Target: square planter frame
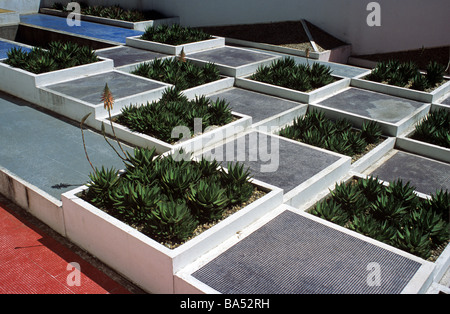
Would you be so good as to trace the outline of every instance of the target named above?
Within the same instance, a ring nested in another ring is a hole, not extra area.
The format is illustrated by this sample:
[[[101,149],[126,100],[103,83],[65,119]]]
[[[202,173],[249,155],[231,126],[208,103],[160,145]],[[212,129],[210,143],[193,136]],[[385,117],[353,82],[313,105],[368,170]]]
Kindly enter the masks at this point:
[[[22,69],[13,67],[1,62],[0,63],[0,76],[9,78],[6,80],[2,80],[2,84],[0,84],[0,90],[35,104],[39,104],[39,89],[41,86],[54,84],[83,77],[89,75],[98,74],[111,71],[113,70],[114,64],[113,60],[99,57],[100,61],[93,63],[59,70],[40,74],[35,74]]]
[[[225,44],[225,39],[221,37],[213,36],[212,35],[212,39],[208,39],[203,41],[188,43],[180,45],[172,45],[151,41],[141,39],[141,36],[126,37],[126,45],[137,48],[141,49],[154,51],[170,55],[179,55],[183,49],[186,54],[219,47],[223,47]]]
[[[242,88],[287,99],[308,104],[318,101],[337,93],[350,86],[351,79],[335,75],[331,75],[334,77],[339,79],[339,80],[308,93],[303,92],[283,87],[265,83],[250,79],[249,77],[242,77],[236,78],[235,86]]]
[[[351,82],[351,86],[369,90],[386,94],[399,97],[413,100],[426,103],[433,103],[438,101],[446,96],[450,94],[450,81],[448,77],[445,77],[448,81],[442,85],[431,92],[425,92],[391,85],[370,81],[362,77],[358,78],[352,78]]]
[[[259,181],[253,180],[254,184],[267,192],[267,194],[211,228],[175,249],[170,249],[143,234],[78,197],[79,193],[87,189],[87,187],[81,187],[62,195],[62,199],[67,237],[73,242],[80,246],[145,290],[151,293],[174,293],[174,274],[180,269],[198,258],[267,213],[282,204],[282,190]]]
[[[94,22],[97,23],[119,27],[141,31],[145,31],[149,27],[157,26],[162,25],[168,25],[177,24],[181,21],[179,17],[168,17],[160,19],[151,20],[136,22],[132,22],[100,17],[90,15],[80,14],[80,17],[82,21]],[[49,8],[41,8],[39,13],[57,16],[66,18],[69,13],[62,11]]]

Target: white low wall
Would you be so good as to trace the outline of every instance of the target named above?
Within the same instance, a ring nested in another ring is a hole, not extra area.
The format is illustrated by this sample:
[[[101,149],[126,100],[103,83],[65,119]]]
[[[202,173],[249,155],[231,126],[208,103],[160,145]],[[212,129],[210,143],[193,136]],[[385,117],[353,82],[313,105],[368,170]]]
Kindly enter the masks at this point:
[[[7,0],[0,0],[0,8],[3,9],[15,11],[21,14],[27,14],[36,13],[39,11],[39,7],[41,2],[40,0]]]
[[[330,1],[326,0],[285,0],[281,2],[273,0],[248,0],[244,1],[236,0],[221,1],[199,0],[155,0],[151,1],[133,0],[124,1],[116,0],[88,0],[89,4],[108,4],[112,5],[119,3],[124,7],[141,9],[154,9],[171,16],[180,16],[180,24],[194,26],[205,26],[262,23],[305,19],[345,42],[352,44],[354,54],[365,54],[417,49],[423,47],[434,47],[450,45],[448,12],[450,12],[450,0],[400,0],[396,1],[386,0],[375,1],[380,5],[381,11],[380,18],[381,26],[370,27],[367,23],[368,16],[372,13],[366,9],[371,1],[351,0]],[[43,0],[42,5],[52,4],[54,0]],[[2,3],[9,1],[0,0],[0,8]]]

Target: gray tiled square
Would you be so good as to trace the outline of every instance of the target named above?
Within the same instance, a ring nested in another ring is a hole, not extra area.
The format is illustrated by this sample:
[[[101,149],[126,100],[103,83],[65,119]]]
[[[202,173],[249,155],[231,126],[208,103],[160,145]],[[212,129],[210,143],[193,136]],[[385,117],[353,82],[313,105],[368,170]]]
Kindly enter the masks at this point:
[[[329,227],[299,214],[286,210],[270,221],[193,273],[192,276],[201,282],[223,294],[400,294],[420,267],[420,263],[407,258],[348,234]],[[381,285],[368,284],[371,268],[367,267],[375,262],[381,271]]]

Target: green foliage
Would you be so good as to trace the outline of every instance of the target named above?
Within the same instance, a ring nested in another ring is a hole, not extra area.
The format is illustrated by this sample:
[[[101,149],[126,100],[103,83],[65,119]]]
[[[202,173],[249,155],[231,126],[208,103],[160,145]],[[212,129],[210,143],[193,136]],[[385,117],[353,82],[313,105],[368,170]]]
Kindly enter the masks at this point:
[[[336,121],[332,121],[325,118],[323,112],[314,110],[309,112],[303,117],[299,117],[295,119],[292,125],[286,127],[279,132],[279,135],[292,139],[350,156],[357,155],[363,153],[368,145],[374,143],[378,142],[381,137],[381,130],[379,126],[376,122],[371,122],[364,125],[362,131],[353,129],[351,123],[344,119]]]
[[[194,119],[201,119],[203,130],[210,126],[221,126],[230,123],[233,118],[229,104],[222,100],[213,101],[205,96],[197,97],[193,100],[189,100],[174,88],[165,91],[161,99],[142,106],[137,106],[131,105],[122,109],[121,114],[116,121],[133,131],[149,135],[165,142],[172,143],[179,140],[175,134],[175,139],[172,135],[174,128],[182,126],[189,128],[191,137],[194,132]]]
[[[414,192],[415,188],[408,182],[404,183],[400,180],[395,181],[386,186],[379,182],[377,178],[370,177],[356,180],[349,183],[336,184],[334,190],[330,191],[330,198],[317,203],[315,207],[311,209],[310,213],[327,220],[346,227],[359,233],[396,247],[426,259],[431,256],[431,250],[436,248],[448,241],[450,236],[449,229],[448,213],[450,209],[449,196],[448,191],[439,191],[428,200],[420,199]]]
[[[142,12],[134,9],[132,10],[125,9],[118,5],[108,6],[97,5],[91,6],[84,2],[80,2],[81,10],[81,14],[105,18],[125,21],[132,22],[137,22],[149,20],[154,19],[158,19],[163,17],[163,15],[155,11]],[[58,10],[67,11],[67,6],[60,2],[57,2],[53,4],[52,8]]]
[[[46,49],[35,47],[29,52],[25,52],[20,48],[12,48],[7,54],[7,58],[4,62],[10,66],[18,68],[37,74],[49,72],[81,65],[97,62],[98,58],[93,50],[86,46],[80,46],[75,43],[71,43],[51,42]]]
[[[303,64],[295,64],[294,58],[288,57],[276,61],[269,66],[262,66],[257,69],[256,73],[251,76],[251,79],[262,82],[300,91],[305,92],[322,87],[331,83],[335,80],[331,74],[332,71],[330,67],[315,62],[312,66]]]
[[[432,61],[428,64],[425,75],[421,74],[417,65],[412,62],[400,62],[397,60],[381,61],[377,65],[367,77],[367,79],[375,82],[384,83],[401,87],[409,87],[416,90],[423,91],[434,88],[444,80],[445,66],[434,61]]]
[[[422,141],[444,147],[450,148],[450,111],[444,109],[440,109],[432,112],[428,114],[426,118],[415,127],[415,131],[413,137],[414,139]]]
[[[174,85],[179,90],[183,90],[215,81],[220,79],[219,69],[213,64],[207,64],[203,67],[196,66],[191,62],[187,60],[184,63],[177,58],[167,58],[165,59],[157,59],[151,62],[146,62],[139,65],[136,68],[132,73],[133,74],[160,81]]]
[[[211,39],[212,36],[198,29],[188,27],[184,27],[177,24],[171,26],[165,25],[160,25],[155,27],[151,27],[147,28],[141,39],[151,41],[172,45],[179,45],[187,43],[196,42]]]
[[[192,236],[199,223],[209,223],[221,219],[226,209],[234,205],[240,205],[248,201],[253,192],[253,186],[250,182],[250,173],[239,164],[231,165],[228,173],[224,171],[216,160],[210,161],[203,158],[198,162],[184,159],[179,160],[171,155],[166,157],[158,156],[155,149],[136,148],[133,154],[128,153],[125,162],[125,172],[119,176],[119,172],[113,169],[107,170],[103,168],[90,175],[90,180],[87,184],[88,189],[84,193],[83,197],[94,205],[143,232],[158,241],[182,242]]]
[[[444,80],[445,66],[435,61],[433,61],[428,64],[426,71],[426,76],[429,86],[432,87],[440,83]]]

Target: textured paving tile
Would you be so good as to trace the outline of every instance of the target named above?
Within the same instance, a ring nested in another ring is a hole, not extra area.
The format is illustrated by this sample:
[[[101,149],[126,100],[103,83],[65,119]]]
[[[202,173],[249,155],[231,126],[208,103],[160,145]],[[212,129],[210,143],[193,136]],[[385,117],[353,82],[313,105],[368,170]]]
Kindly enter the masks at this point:
[[[126,37],[142,35],[144,32],[129,29],[111,26],[92,22],[81,21],[81,26],[69,26],[67,22],[66,18],[42,14],[31,14],[29,15],[21,15],[21,23],[29,24],[42,27],[66,32],[79,35],[125,44],[126,42]]]
[[[421,264],[347,234],[341,232],[290,211],[285,211],[196,271],[192,276],[214,289],[225,294],[396,294],[401,292],[419,269]],[[372,263],[377,263],[381,271],[380,276],[381,280],[380,285],[367,285],[369,274],[368,265]]]
[[[373,119],[391,123],[397,123],[412,113],[423,105],[423,103],[400,98],[357,88],[350,88],[339,93],[320,102],[318,104],[328,107],[359,115]]]
[[[214,63],[225,65],[232,67],[237,67],[257,62],[265,61],[274,57],[273,55],[266,53],[258,53],[251,50],[243,49],[238,49],[233,47],[225,46],[227,47],[216,48],[196,53],[188,54],[187,57],[204,61]]]
[[[267,136],[261,133],[256,132],[252,132],[229,143],[215,148],[210,151],[204,153],[204,156],[221,161],[225,167],[229,161],[233,163],[237,161],[249,168],[254,178],[283,189],[285,194],[312,177],[338,160],[339,157],[327,153],[304,145],[300,145],[277,137]]]
[[[254,124],[273,116],[301,105],[301,103],[294,102],[271,96],[238,88],[233,88],[209,96],[213,99],[224,99],[230,103],[230,107],[234,111],[243,114],[251,116]]]
[[[75,253],[29,222],[23,217],[9,209],[7,205],[0,201],[0,252],[0,293],[7,294],[97,294],[120,293],[129,293],[129,291]],[[77,263],[80,267],[79,280],[80,286],[73,286],[69,284],[74,268],[68,268],[68,263]]]
[[[166,57],[167,55],[159,53],[146,50],[139,49],[132,47],[125,46],[121,46],[113,49],[109,49],[101,51],[97,51],[97,56],[108,58],[114,60],[114,66],[117,67],[143,62],[147,62],[159,58]]]
[[[0,165],[30,183],[58,199],[61,194],[84,184],[89,180],[88,176],[92,171],[88,162],[83,148],[81,132],[79,126],[60,119],[36,109],[27,103],[0,93]],[[89,156],[95,167],[114,167],[118,169],[123,169],[123,163],[105,141],[102,135],[85,129],[85,140]]]
[[[165,86],[164,84],[150,81],[118,72],[114,71],[96,75],[47,86],[46,88],[87,102],[93,104],[101,104],[101,96],[106,83],[107,83],[115,98],[116,99],[122,98],[145,92]]]
[[[410,181],[413,186],[415,186],[417,191],[426,194],[434,194],[438,190],[442,189],[446,190],[450,190],[450,164],[436,161],[401,151],[399,151],[379,167],[370,174],[376,176],[380,179],[386,181],[393,181],[399,179],[406,183],[406,182]]]

